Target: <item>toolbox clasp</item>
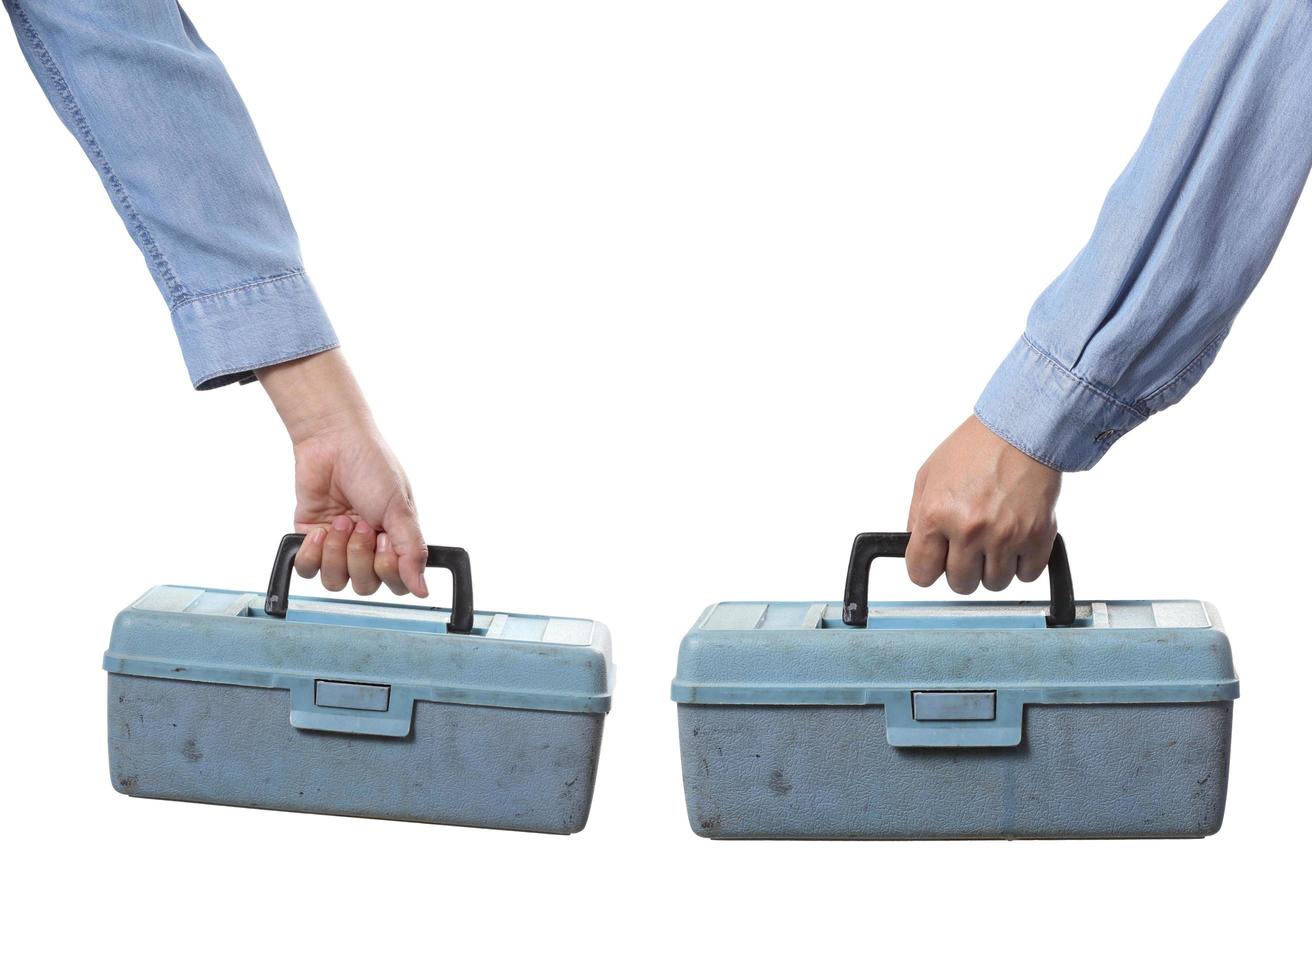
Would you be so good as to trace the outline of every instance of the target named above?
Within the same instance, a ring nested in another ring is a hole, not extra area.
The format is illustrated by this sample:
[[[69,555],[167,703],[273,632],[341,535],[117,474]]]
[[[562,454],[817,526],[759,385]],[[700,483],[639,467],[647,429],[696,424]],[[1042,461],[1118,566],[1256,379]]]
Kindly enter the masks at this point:
[[[314,702],[317,707],[328,707],[374,711],[387,711],[390,697],[390,686],[326,680],[316,680]]]
[[[304,678],[297,678],[290,686],[291,701],[290,724],[300,730],[394,737],[407,737],[412,725],[414,698],[413,691],[385,684]]]
[[[916,691],[912,693],[913,717],[917,722],[934,721],[992,721],[996,713],[996,691]]]
[[[895,747],[918,748],[1012,747],[1021,744],[1024,697],[1020,691],[999,689],[995,690],[920,690],[884,696],[884,707],[887,741]]]

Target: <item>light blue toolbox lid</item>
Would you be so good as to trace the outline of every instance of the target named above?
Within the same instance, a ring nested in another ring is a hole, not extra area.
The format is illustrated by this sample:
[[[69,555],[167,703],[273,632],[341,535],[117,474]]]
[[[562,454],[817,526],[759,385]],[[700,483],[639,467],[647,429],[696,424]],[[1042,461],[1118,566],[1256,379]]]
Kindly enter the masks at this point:
[[[581,713],[606,713],[610,707],[614,675],[608,630],[603,624],[589,620],[474,611],[469,633],[448,632],[450,610],[347,600],[290,597],[284,619],[266,612],[266,594],[162,585],[148,592],[116,617],[104,669],[117,674],[290,690],[292,724],[299,728],[394,736],[408,735],[415,700]]]
[[[884,705],[890,743],[907,746],[1019,745],[1024,704],[1187,703],[1234,699],[1239,695],[1230,646],[1214,608],[1199,601],[1077,602],[1073,625],[1055,628],[1048,623],[1049,604],[1036,602],[869,602],[865,627],[846,626],[838,602],[726,602],[708,607],[682,642],[672,696],[679,703],[729,705]]]

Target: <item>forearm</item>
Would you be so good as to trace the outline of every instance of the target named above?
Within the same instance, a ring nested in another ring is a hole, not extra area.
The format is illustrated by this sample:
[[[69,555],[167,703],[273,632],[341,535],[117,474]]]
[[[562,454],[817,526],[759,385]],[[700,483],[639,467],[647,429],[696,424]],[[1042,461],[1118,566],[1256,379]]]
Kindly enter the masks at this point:
[[[1179,401],[1210,365],[1236,316],[1264,272],[1282,236],[1312,166],[1312,4],[1306,0],[1232,0],[1191,47],[1161,101],[1145,140],[1109,193],[1090,242],[1034,304],[1025,334],[984,391],[975,411],[981,421],[1022,451],[1059,470],[1089,469],[1119,437],[1152,414]]]
[[[253,378],[253,369],[335,347],[337,340],[302,266],[297,238],[281,194],[248,115],[224,67],[173,0],[5,0],[22,49],[46,95],[92,161],[169,307],[193,384],[200,389]]]
[[[373,425],[372,417],[362,391],[340,350],[334,349],[303,358],[257,369],[255,373],[274,406],[294,443],[300,443],[333,430]]]

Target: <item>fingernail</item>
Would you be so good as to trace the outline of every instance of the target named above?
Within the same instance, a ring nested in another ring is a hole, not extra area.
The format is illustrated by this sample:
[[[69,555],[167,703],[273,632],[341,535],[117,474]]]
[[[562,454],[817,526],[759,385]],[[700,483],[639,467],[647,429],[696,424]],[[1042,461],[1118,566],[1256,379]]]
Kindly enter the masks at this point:
[[[317,526],[310,532],[310,543],[317,545],[321,543],[326,535],[326,530],[321,526]]]
[[[419,598],[424,598],[428,596],[428,588],[424,574],[421,571],[420,580],[420,586],[421,590],[419,593]]]
[[[353,522],[346,515],[339,515],[333,520],[332,525],[334,530],[343,532],[351,530]]]
[[[354,533],[359,534],[363,534],[372,530],[371,526],[365,522],[361,521],[355,524]]]
[[[389,550],[390,544],[387,534],[384,532],[378,535],[376,546],[376,552],[383,553]]]

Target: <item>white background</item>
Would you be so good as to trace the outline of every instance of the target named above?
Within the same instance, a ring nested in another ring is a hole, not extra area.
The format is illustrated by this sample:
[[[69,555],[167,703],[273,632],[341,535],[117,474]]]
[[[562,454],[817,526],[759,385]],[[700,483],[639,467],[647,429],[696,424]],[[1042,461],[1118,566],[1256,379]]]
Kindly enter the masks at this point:
[[[259,590],[292,509],[289,445],[259,387],[192,393],[161,300],[93,171],[44,100],[14,44],[0,48],[3,382],[4,769],[7,956],[136,975],[299,975],[367,970],[467,976],[483,971],[829,975],[841,968],[899,976],[1271,971],[1306,929],[1308,672],[1307,384],[1312,216],[1305,206],[1214,368],[1186,401],[1123,440],[1094,472],[1069,477],[1059,513],[1080,598],[1207,597],[1223,611],[1242,680],[1226,826],[1204,841],[927,844],[717,843],[696,838],[685,824],[670,681],[679,639],[705,604],[722,599],[837,599],[853,533],[902,527],[915,468],[961,418],[1021,329],[1031,301],[1086,240],[1104,193],[1134,149],[1181,54],[1217,8],[1216,0],[972,3],[239,3],[193,0],[188,11],[241,88],[290,203],[309,267],[380,420],[415,484],[429,540],[471,550],[479,607],[594,617],[611,626],[620,674],[589,828],[564,838],[131,800],[111,791],[105,757],[103,651],[115,612],[161,581]],[[919,597],[896,565],[873,577],[877,597]]]

